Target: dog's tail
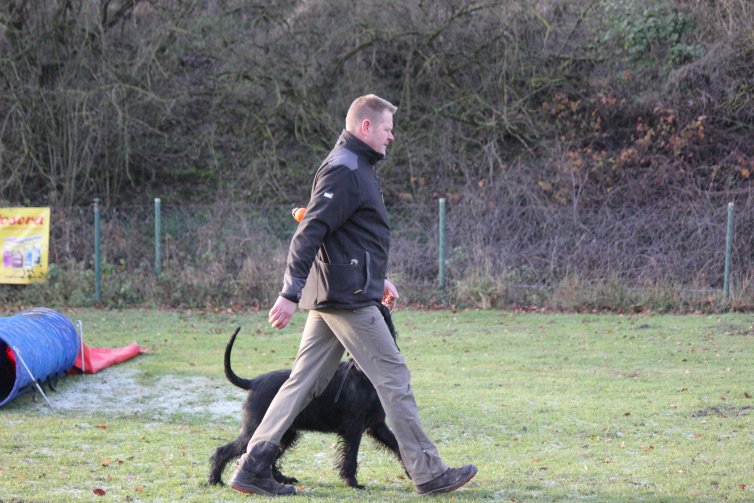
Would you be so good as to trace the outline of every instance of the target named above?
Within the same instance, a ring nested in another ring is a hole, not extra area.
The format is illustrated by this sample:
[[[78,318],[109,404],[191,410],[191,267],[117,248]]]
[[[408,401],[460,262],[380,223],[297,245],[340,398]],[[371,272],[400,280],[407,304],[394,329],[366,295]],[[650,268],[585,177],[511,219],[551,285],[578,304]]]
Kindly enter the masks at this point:
[[[231,366],[231,353],[236,337],[239,332],[241,327],[238,327],[231,336],[226,346],[224,357],[224,373],[229,382],[238,387],[245,390],[250,390],[252,386],[252,380],[248,379],[242,378],[235,374]]]

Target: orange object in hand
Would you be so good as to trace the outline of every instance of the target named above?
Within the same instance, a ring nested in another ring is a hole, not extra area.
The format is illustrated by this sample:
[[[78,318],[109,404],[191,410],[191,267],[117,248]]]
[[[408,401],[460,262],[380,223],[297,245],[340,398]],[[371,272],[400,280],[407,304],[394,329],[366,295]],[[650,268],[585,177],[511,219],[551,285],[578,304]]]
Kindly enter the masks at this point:
[[[292,215],[294,219],[298,222],[301,222],[304,216],[306,209],[304,208],[294,208],[292,211]]]

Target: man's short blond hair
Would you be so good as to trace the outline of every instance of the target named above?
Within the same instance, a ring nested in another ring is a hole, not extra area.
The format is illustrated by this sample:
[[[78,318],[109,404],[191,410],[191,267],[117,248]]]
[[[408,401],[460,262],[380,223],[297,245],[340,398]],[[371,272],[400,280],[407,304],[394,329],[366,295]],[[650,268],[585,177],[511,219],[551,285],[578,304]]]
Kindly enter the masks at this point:
[[[397,111],[397,107],[388,101],[373,94],[369,94],[358,98],[353,101],[346,116],[346,130],[352,133],[357,133],[364,119],[368,119],[373,122],[387,109],[392,115]]]

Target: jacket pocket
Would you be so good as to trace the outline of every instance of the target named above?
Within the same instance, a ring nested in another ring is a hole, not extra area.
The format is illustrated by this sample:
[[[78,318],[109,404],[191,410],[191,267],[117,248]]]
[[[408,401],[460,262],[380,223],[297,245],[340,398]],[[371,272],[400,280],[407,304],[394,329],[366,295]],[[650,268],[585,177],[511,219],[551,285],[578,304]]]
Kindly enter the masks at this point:
[[[363,265],[365,280],[363,286],[354,292],[354,294],[358,294],[365,295],[368,293],[369,285],[371,281],[371,257],[369,252],[365,252],[365,261]],[[350,262],[358,268],[358,264],[355,258]]]
[[[360,284],[359,264],[357,260],[347,264],[339,264],[327,263],[316,259],[315,264],[317,271],[317,303],[337,303],[346,304],[353,301],[355,292],[363,288]]]

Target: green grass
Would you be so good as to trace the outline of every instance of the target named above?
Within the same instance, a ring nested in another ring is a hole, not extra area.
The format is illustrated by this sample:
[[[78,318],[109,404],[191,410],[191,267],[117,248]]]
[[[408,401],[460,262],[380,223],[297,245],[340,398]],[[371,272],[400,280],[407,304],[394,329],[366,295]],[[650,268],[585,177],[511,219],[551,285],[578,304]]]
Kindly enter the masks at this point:
[[[458,501],[754,501],[754,364],[754,328],[748,315],[639,316],[517,313],[496,311],[438,312],[400,311],[396,316],[400,346],[408,361],[423,424],[450,465],[474,461],[480,472],[468,488],[443,498]],[[150,352],[93,376],[65,378],[50,398],[57,411],[26,393],[0,410],[0,501],[249,501],[228,488],[206,485],[207,459],[214,448],[234,438],[239,425],[238,410],[244,394],[223,380],[221,354],[233,328],[242,325],[233,361],[236,372],[243,377],[290,366],[305,316],[299,312],[292,327],[280,332],[268,328],[265,313],[81,310],[65,312],[71,319],[83,321],[85,338],[91,346],[114,347],[137,341]],[[406,501],[414,498],[411,485],[393,459],[365,439],[360,454],[359,480],[368,486],[362,493],[344,487],[332,468],[335,436],[308,433],[283,462],[283,471],[300,478],[298,501]]]

